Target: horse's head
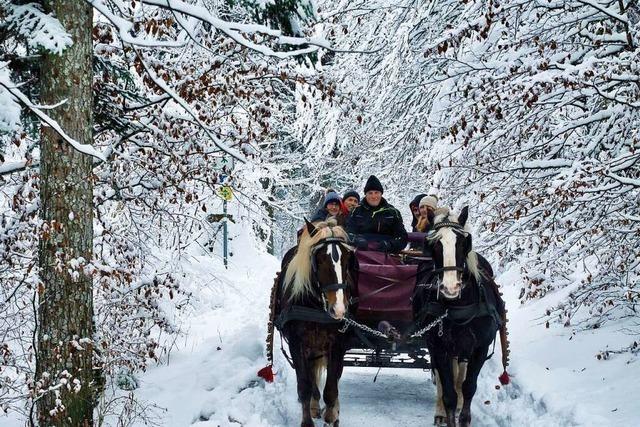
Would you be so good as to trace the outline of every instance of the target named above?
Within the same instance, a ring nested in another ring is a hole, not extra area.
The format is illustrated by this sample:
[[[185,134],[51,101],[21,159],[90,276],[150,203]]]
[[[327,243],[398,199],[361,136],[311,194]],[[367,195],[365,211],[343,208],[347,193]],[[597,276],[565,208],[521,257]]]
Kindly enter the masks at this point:
[[[307,221],[307,230],[302,236],[296,257],[292,260],[285,277],[286,283],[290,283],[291,289],[291,298],[306,294],[312,294],[321,300],[325,310],[333,319],[341,320],[347,314],[351,297],[353,292],[355,269],[355,255],[352,249],[347,243],[347,234],[331,220],[326,223],[319,223],[316,227]]]
[[[431,251],[435,266],[434,272],[437,278],[438,293],[448,299],[459,298],[466,282],[465,275],[471,274],[477,279],[479,274],[477,264],[477,256],[472,250],[472,238],[470,233],[464,229],[468,216],[468,207],[464,207],[459,215],[452,214],[446,209],[437,211],[434,220],[433,230],[427,238],[426,243]]]

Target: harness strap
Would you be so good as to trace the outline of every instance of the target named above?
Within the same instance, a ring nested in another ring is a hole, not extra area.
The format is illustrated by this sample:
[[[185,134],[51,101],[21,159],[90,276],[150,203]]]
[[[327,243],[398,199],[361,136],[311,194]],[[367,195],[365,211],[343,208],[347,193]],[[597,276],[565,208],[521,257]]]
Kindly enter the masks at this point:
[[[372,349],[376,348],[368,338],[361,332],[359,328],[352,328],[355,334],[360,340],[367,348]]]
[[[289,356],[284,348],[284,342],[288,342],[287,343],[288,346],[289,342],[284,339],[282,334],[280,334],[281,342],[281,350],[285,358],[291,367],[291,368],[295,370],[295,369],[292,358]]]
[[[442,304],[438,302],[429,302],[421,312],[420,316],[423,320],[426,316],[430,315],[437,317],[443,314],[445,310],[449,310],[448,318],[453,321],[462,321],[462,323],[456,323],[461,326],[466,324],[477,317],[491,316],[495,318],[496,313],[494,308],[483,301],[478,303],[462,306],[453,306],[446,307]]]
[[[330,284],[322,287],[322,292],[327,292],[341,290],[347,289],[351,286],[350,285],[346,283],[337,283],[333,284]]]
[[[297,320],[304,321],[327,324],[338,324],[342,321],[333,318],[325,311],[323,310],[306,307],[298,305],[291,305],[280,313],[275,322],[276,327],[280,330],[285,326],[285,324],[292,320]]]
[[[387,285],[369,293],[361,297],[355,297],[351,298],[350,304],[354,304],[369,297],[381,292],[396,284],[394,280],[394,283]]]

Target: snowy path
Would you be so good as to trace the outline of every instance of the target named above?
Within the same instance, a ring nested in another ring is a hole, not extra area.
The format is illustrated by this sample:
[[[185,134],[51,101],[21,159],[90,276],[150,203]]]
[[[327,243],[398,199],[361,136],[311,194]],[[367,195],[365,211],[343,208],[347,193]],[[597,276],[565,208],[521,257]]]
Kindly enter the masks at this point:
[[[378,369],[366,368],[346,368],[340,384],[341,392],[341,424],[347,426],[371,425],[380,426],[422,426],[430,424],[433,419],[433,410],[435,398],[435,388],[430,380],[430,374],[420,370],[398,369],[383,369],[374,384],[373,379]]]

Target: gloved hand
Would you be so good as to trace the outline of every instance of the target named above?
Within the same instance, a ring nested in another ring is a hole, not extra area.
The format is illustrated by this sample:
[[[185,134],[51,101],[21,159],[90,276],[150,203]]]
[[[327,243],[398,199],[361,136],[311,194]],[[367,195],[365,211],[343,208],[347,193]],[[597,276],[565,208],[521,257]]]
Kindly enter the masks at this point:
[[[393,246],[392,242],[387,240],[383,240],[378,243],[378,250],[384,252],[392,252],[393,250]]]
[[[350,243],[354,246],[359,249],[364,249],[364,250],[368,249],[368,243],[366,239],[359,235],[350,235]]]

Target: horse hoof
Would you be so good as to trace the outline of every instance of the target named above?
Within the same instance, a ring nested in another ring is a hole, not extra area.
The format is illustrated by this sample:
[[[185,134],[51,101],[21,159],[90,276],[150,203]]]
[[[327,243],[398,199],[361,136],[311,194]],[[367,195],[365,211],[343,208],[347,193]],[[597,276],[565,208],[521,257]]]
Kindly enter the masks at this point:
[[[326,421],[323,425],[323,427],[339,427],[339,420],[337,420],[332,423],[327,423]]]
[[[447,420],[446,416],[435,416],[434,419],[434,426],[439,427],[448,427],[449,425],[447,422]]]
[[[311,413],[311,417],[315,419],[319,419],[322,418],[323,409],[322,409],[319,407],[312,407],[310,411]]]

